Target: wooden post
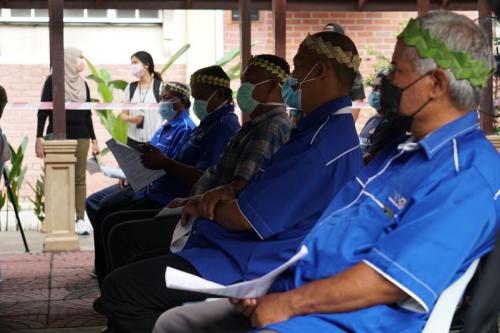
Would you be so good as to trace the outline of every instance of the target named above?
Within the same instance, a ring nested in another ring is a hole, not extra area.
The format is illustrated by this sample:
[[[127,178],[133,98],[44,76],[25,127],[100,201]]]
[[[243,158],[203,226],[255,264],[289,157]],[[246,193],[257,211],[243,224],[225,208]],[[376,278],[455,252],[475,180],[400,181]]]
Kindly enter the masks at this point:
[[[488,81],[488,85],[484,90],[480,105],[480,119],[481,127],[486,134],[488,135],[493,133],[493,125],[494,121],[493,114],[493,77]],[[487,0],[478,0],[478,8],[480,20],[479,21],[484,30],[487,32],[490,45],[490,49],[492,46],[492,19],[490,19],[492,12]]]
[[[428,0],[417,0],[417,4],[418,16],[421,16],[425,15],[429,12],[430,8],[430,1]]]
[[[251,54],[251,0],[239,0],[240,27],[240,48],[241,70],[242,74],[247,65],[249,61]],[[249,119],[248,114],[244,113],[243,112],[242,117],[243,123]]]
[[[48,0],[49,22],[50,58],[52,69],[52,82],[53,104],[53,119],[54,139],[58,140],[62,140],[66,139],[66,125],[65,102],[64,65],[64,39],[63,35],[64,25],[63,18],[64,0]]]
[[[272,0],[273,26],[273,35],[274,51],[275,55],[279,56],[286,59],[286,0]]]

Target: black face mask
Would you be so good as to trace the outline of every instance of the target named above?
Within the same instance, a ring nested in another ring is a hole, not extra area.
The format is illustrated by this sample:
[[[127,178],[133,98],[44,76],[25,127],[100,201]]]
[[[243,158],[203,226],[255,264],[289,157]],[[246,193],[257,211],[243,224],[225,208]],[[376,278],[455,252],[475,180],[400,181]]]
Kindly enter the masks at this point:
[[[432,101],[432,97],[427,101],[414,112],[410,116],[406,116],[400,115],[400,105],[403,92],[415,84],[430,73],[428,73],[423,75],[405,87],[404,88],[400,88],[393,84],[387,77],[383,77],[381,81],[380,94],[381,113],[386,117],[390,119],[398,118],[400,122],[404,128],[407,132],[411,127],[412,122],[416,114],[420,112],[428,103]]]

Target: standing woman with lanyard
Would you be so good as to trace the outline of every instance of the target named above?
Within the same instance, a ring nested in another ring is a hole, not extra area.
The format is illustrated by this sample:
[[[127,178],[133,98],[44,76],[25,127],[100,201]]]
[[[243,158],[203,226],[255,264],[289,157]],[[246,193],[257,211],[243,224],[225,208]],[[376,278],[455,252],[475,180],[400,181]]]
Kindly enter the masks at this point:
[[[130,83],[126,88],[123,102],[140,103],[159,103],[162,78],[160,74],[155,71],[153,58],[150,54],[144,51],[139,51],[131,56],[131,74],[140,80]],[[155,133],[162,123],[163,120],[158,110],[149,110],[136,109],[132,110],[124,110],[120,115],[121,120],[128,123],[128,133],[127,144],[136,149],[138,145],[150,141]]]
[[[66,135],[67,139],[77,140],[75,174],[75,197],[76,219],[75,232],[78,234],[88,234],[90,227],[90,223],[84,220],[85,212],[86,186],[86,163],[91,140],[92,142],[92,154],[99,154],[100,150],[95,135],[91,115],[91,110],[66,110]],[[65,102],[91,102],[90,93],[88,85],[80,75],[85,67],[81,50],[74,48],[65,48],[64,52],[65,72]],[[48,125],[45,137],[47,139],[52,139],[53,135],[53,117],[52,110],[38,110],[37,136],[35,149],[37,157],[44,158],[44,151],[43,149],[45,124],[48,117]],[[41,102],[52,102],[52,75],[48,75],[43,88]]]

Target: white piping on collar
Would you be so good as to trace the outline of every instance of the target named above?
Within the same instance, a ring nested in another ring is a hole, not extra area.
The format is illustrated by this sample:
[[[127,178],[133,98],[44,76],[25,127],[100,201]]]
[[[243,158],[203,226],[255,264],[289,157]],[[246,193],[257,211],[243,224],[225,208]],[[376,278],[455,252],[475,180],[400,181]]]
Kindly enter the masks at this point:
[[[455,138],[462,134],[463,133],[467,132],[475,128],[479,128],[479,125],[475,124],[475,125],[469,127],[445,139],[438,145],[431,149],[430,150],[431,153],[433,154],[435,150],[439,149],[441,147],[449,141],[450,139]]]
[[[458,173],[460,170],[460,165],[459,161],[458,152],[457,142],[456,138],[453,138],[452,142],[453,142],[454,160],[455,171]]]
[[[500,195],[500,190],[498,190],[495,195],[494,198],[495,201]]]
[[[311,141],[310,140],[310,144],[313,144],[314,141],[317,136],[324,126],[329,120],[331,116],[333,116],[345,114],[350,114],[352,113],[351,108],[351,106],[346,106],[348,107],[344,107],[332,113],[328,116],[326,120],[319,128],[314,135]]]
[[[325,164],[327,165],[325,166],[329,166],[330,165],[343,156],[355,150],[360,147],[360,145],[356,145],[358,146],[353,147],[337,156],[333,159]]]

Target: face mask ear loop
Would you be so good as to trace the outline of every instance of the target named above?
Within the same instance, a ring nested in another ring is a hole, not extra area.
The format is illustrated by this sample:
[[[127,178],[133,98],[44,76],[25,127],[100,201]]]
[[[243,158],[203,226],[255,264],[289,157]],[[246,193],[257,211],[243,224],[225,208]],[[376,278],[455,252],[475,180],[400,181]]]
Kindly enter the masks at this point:
[[[308,79],[308,78],[316,67],[317,67],[317,63],[315,63],[306,75],[303,80],[299,83],[299,88],[297,89],[301,89],[303,84],[311,81],[316,79],[317,78]]]

